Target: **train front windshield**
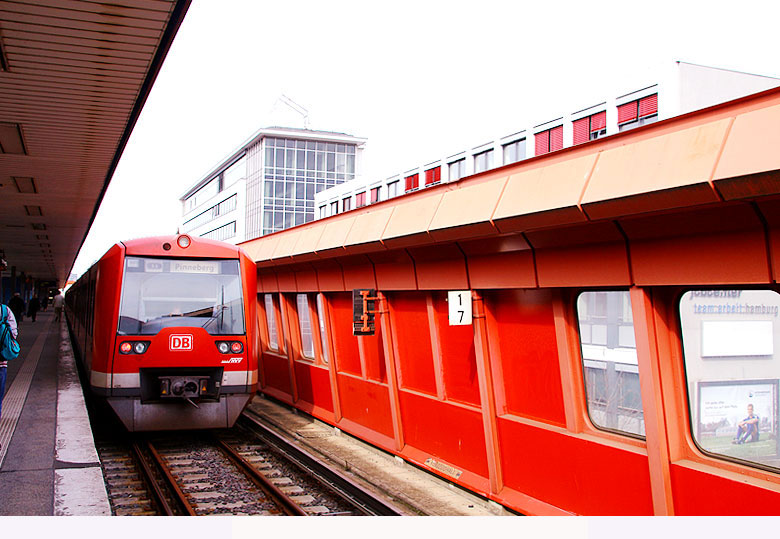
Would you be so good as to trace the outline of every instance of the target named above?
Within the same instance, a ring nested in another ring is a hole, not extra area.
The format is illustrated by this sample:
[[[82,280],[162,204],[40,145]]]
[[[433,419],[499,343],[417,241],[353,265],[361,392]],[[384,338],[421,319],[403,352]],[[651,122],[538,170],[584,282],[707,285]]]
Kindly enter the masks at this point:
[[[127,256],[125,260],[118,333],[122,335],[155,335],[165,327],[201,327],[213,335],[245,335],[242,289],[238,260],[159,259]]]

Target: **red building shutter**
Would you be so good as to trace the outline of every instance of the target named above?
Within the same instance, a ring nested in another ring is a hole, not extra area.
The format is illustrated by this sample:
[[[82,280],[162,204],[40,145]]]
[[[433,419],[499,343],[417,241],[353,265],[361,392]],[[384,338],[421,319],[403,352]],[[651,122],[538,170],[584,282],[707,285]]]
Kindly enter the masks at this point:
[[[550,132],[548,130],[535,134],[535,155],[541,155],[549,152],[549,138]]]
[[[434,167],[436,168],[429,169],[425,171],[425,185],[427,186],[440,181],[441,177],[441,167]]]
[[[591,116],[590,132],[596,132],[602,130],[606,128],[606,111],[602,111]]]
[[[365,202],[366,197],[366,193],[365,192],[361,192],[361,193],[356,194],[356,208],[361,207],[366,205],[366,200]]]
[[[657,94],[654,94],[641,99],[640,98],[638,107],[639,111],[639,117],[649,116],[658,112],[658,98]]]
[[[550,130],[550,151],[554,151],[559,150],[563,148],[563,126],[558,126]]]
[[[379,198],[379,193],[380,187],[371,188],[370,201],[372,203],[378,202]]]
[[[405,178],[405,189],[407,192],[414,189],[418,187],[419,178],[419,174],[415,174],[409,176]]]
[[[589,140],[589,117],[585,117],[574,121],[573,124],[573,145],[581,144]]]
[[[638,101],[633,101],[622,105],[618,106],[618,123],[620,124],[637,119],[637,111]]]

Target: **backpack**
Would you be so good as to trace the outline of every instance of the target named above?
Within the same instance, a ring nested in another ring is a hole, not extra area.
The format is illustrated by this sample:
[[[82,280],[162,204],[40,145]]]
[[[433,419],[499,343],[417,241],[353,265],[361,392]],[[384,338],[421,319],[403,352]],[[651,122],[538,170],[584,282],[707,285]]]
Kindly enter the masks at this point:
[[[12,360],[18,357],[20,350],[20,346],[16,339],[13,336],[7,317],[7,305],[0,305],[2,312],[2,318],[0,321],[0,355],[2,360]]]

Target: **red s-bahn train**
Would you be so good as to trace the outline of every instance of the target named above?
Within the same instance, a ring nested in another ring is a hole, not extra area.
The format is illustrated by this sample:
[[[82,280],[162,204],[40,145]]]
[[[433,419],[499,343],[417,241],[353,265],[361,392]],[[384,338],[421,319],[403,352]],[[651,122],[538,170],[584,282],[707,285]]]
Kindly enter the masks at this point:
[[[226,243],[180,235],[139,239],[117,243],[70,288],[65,299],[67,317],[72,331],[74,345],[93,394],[107,402],[129,431],[231,427],[257,388],[256,331],[256,266],[240,248]]]

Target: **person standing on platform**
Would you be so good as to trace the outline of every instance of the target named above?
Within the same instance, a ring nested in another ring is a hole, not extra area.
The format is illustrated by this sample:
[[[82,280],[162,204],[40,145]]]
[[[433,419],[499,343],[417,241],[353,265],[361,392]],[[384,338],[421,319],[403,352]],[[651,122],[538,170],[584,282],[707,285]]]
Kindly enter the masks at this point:
[[[18,332],[17,323],[13,311],[8,307],[3,306],[2,311],[5,311],[5,316],[0,322],[0,332],[6,323],[10,329],[12,336],[16,339]],[[0,355],[0,415],[1,415],[3,395],[4,395],[7,371],[7,361]]]
[[[53,300],[53,304],[55,312],[55,321],[59,321],[61,316],[64,300],[64,299],[59,290],[57,294]]]
[[[36,315],[40,308],[40,301],[37,296],[33,296],[28,303],[28,310],[27,314],[28,314],[34,323],[36,320]]]
[[[12,297],[9,301],[8,306],[13,312],[15,318],[15,322],[19,322],[23,321],[23,316],[25,304],[19,293],[15,292]]]

